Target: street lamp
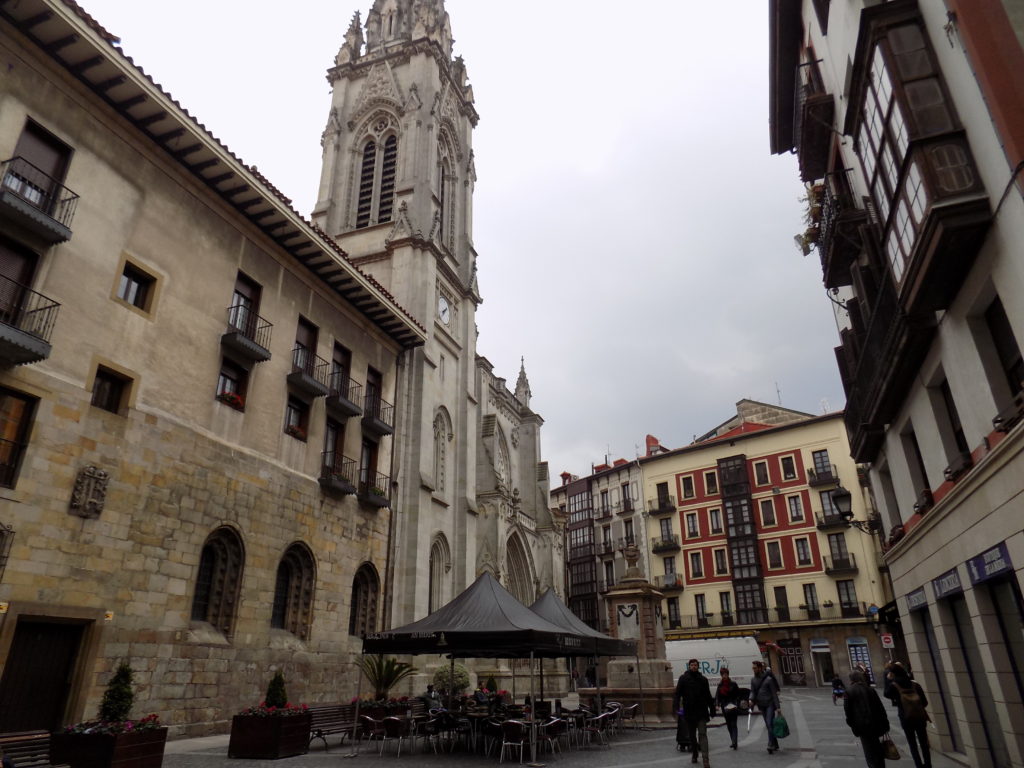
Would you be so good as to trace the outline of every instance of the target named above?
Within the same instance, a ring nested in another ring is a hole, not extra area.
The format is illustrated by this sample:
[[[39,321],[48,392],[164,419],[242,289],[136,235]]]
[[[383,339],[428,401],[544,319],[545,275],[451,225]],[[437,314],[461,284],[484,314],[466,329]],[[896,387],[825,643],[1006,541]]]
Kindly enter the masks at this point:
[[[839,513],[840,518],[848,525],[868,534],[872,534],[881,529],[881,520],[875,515],[864,521],[853,519],[852,504],[852,493],[840,485],[830,493],[833,504]]]

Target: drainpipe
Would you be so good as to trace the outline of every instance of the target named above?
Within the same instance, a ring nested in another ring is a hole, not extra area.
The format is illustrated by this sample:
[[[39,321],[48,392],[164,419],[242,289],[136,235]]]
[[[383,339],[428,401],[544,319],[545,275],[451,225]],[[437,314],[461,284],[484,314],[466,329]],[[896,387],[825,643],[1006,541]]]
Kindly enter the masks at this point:
[[[397,449],[400,433],[398,427],[398,413],[405,413],[405,408],[399,409],[399,404],[403,395],[402,381],[407,369],[406,360],[408,350],[402,347],[396,355],[396,379],[395,400],[396,406],[395,425],[396,429],[392,437],[390,469],[391,477],[391,503],[389,507],[383,602],[384,610],[384,628],[390,628],[393,622],[394,566],[396,558],[395,553],[397,542],[395,532],[397,512],[396,507],[400,488],[396,480],[399,475],[400,463],[400,453]]]

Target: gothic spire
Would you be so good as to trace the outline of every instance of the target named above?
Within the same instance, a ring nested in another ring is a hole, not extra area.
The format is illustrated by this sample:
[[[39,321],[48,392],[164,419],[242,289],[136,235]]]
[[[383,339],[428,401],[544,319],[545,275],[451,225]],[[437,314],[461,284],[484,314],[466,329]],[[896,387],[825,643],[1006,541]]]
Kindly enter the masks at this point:
[[[359,58],[364,41],[360,17],[360,13],[356,11],[345,35],[344,42],[336,57],[335,63],[338,65],[344,64]]]
[[[525,369],[525,358],[521,357],[521,367],[517,381],[515,391],[515,397],[521,404],[528,408],[530,405],[531,392]]]
[[[453,40],[451,34],[450,21],[444,6],[444,0],[374,0],[366,21],[367,53],[372,52],[395,43],[420,39],[425,37],[439,43],[447,56],[451,56]]]

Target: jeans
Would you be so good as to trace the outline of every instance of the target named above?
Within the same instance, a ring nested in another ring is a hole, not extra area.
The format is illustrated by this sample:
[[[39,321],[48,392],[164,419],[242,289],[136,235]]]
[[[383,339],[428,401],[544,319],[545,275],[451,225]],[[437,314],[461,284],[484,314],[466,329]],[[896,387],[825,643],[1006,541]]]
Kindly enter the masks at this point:
[[[768,747],[774,749],[778,749],[779,743],[773,732],[773,725],[775,718],[777,708],[774,704],[770,704],[761,708],[762,713],[768,734]]]
[[[906,737],[915,768],[931,768],[930,749],[927,732],[927,722],[916,726],[905,723],[901,719],[901,725]]]
[[[724,714],[725,723],[730,737],[730,745],[736,745],[738,741],[738,724],[739,714]]]

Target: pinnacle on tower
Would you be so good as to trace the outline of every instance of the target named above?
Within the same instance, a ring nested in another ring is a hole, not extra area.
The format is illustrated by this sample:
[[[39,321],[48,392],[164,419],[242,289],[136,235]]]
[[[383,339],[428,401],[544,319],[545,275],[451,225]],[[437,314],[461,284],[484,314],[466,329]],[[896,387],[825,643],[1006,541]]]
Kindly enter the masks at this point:
[[[525,358],[521,356],[521,367],[517,381],[515,391],[515,398],[527,408],[530,404],[531,392],[530,387],[525,370]]]

